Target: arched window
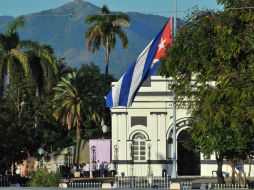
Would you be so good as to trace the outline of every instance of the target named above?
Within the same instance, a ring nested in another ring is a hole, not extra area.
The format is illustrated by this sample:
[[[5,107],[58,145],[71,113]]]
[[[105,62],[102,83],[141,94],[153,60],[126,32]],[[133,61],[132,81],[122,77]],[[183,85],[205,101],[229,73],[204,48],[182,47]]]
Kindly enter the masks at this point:
[[[146,159],[146,140],[144,135],[140,133],[137,133],[133,138],[133,148],[134,160],[137,161],[145,161]]]

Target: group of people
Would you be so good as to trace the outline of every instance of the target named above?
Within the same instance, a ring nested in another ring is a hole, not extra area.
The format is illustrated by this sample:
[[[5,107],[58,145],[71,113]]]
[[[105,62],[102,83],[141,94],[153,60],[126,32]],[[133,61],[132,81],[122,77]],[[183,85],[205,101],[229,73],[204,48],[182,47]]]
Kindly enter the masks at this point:
[[[64,177],[75,177],[75,172],[79,172],[80,173],[80,177],[114,177],[116,174],[116,169],[115,164],[111,162],[110,163],[104,162],[106,161],[101,162],[98,160],[97,162],[95,161],[90,164],[91,163],[73,164],[69,165],[71,166],[66,165],[60,166],[58,167],[57,172],[61,173]]]

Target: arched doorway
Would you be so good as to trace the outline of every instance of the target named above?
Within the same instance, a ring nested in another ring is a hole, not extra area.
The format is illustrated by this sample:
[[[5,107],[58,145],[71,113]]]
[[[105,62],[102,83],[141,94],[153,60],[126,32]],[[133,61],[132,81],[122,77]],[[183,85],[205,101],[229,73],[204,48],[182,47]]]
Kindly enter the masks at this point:
[[[191,150],[186,149],[184,146],[184,142],[192,141],[191,140],[191,136],[188,131],[189,130],[183,129],[185,130],[180,131],[177,137],[177,171],[179,176],[199,176],[200,174],[200,152],[196,152]]]

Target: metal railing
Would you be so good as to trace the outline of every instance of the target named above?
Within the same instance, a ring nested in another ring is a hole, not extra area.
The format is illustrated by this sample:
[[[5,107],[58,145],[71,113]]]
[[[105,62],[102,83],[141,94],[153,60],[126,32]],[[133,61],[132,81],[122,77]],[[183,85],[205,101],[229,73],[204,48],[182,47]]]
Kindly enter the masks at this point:
[[[9,182],[9,177],[5,175],[0,175],[0,187],[8,187],[10,185]]]
[[[165,189],[169,189],[171,181],[169,176],[164,177],[146,176],[148,177],[139,176],[125,177],[117,176],[116,175],[114,184],[113,186],[117,188],[156,188]]]
[[[93,182],[95,183],[91,182],[71,182],[70,184],[69,182],[69,187],[72,188],[83,188],[96,189],[100,189],[102,187],[102,183],[98,182]]]

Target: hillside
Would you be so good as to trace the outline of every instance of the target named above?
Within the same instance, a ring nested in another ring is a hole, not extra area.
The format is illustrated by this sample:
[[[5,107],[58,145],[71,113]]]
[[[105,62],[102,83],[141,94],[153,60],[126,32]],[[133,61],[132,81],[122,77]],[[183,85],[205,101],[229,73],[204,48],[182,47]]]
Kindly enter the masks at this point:
[[[84,34],[87,27],[84,21],[86,16],[100,11],[100,8],[90,3],[79,0],[77,0],[54,9],[52,9],[36,13],[25,15],[26,23],[25,27],[21,30],[20,35],[22,39],[31,39],[36,40],[42,43],[50,44],[54,48],[55,52],[58,57],[65,57],[68,64],[73,67],[78,67],[82,64],[91,62],[92,61],[104,70],[103,47],[97,54],[89,54],[85,49],[85,41]],[[117,44],[117,45],[110,55],[110,73],[114,74],[117,77],[121,76],[128,67],[135,59],[138,55],[149,42],[159,31],[165,22],[167,18],[159,16],[129,12],[128,14],[130,18],[130,27],[124,29],[126,32],[129,39],[129,45],[127,49],[122,48],[121,44]],[[0,18],[0,31],[2,33],[8,22],[15,18],[5,16]]]

